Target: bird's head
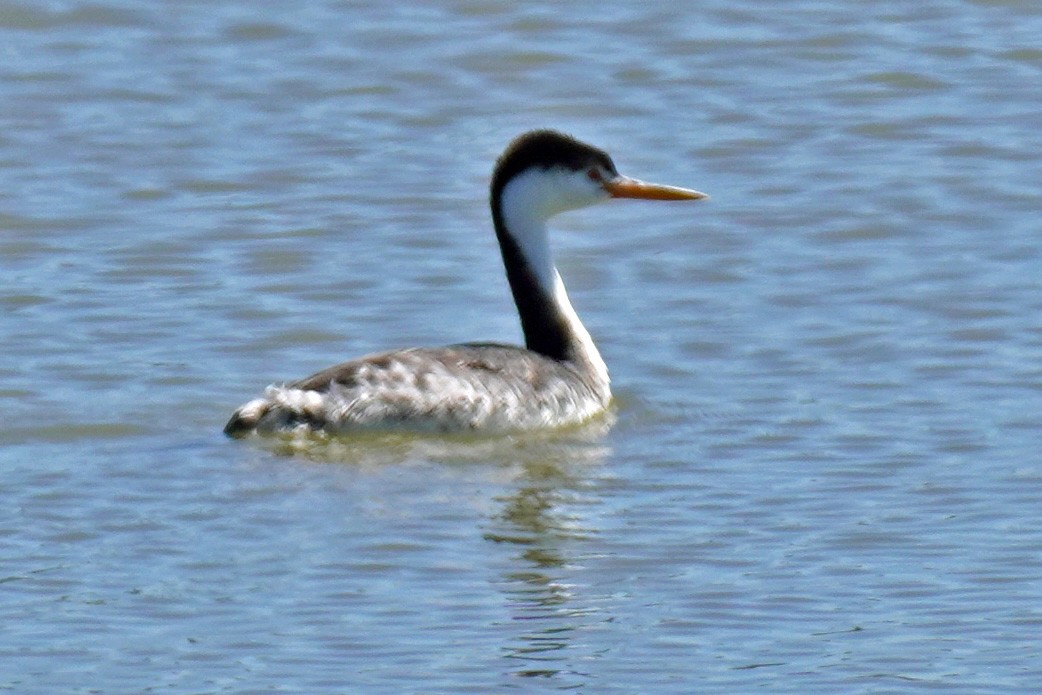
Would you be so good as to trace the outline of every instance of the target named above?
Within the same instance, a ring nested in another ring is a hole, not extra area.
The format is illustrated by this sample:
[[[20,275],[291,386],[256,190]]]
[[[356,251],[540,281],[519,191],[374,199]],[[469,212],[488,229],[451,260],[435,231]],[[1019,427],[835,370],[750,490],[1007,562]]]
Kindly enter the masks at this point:
[[[657,200],[694,200],[706,198],[705,194],[689,189],[647,183],[620,175],[609,155],[601,150],[553,130],[535,130],[522,135],[513,141],[498,160],[492,179],[491,190],[493,205],[504,204],[507,198],[510,205],[523,207],[528,214],[545,219],[562,212],[587,206],[612,198],[639,198]]]

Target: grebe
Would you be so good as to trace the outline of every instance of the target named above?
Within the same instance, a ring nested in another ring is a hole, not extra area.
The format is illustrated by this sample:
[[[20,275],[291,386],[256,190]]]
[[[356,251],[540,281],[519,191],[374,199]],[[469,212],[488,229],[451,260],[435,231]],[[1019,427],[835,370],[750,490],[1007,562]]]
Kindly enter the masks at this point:
[[[607,409],[611,396],[607,369],[590,336],[573,309],[551,257],[546,222],[556,214],[614,198],[639,198],[657,200],[694,200],[708,197],[699,191],[647,183],[621,176],[607,153],[553,130],[534,130],[512,141],[498,161],[491,182],[490,200],[494,227],[525,338],[525,348],[493,343],[468,343],[439,348],[417,348],[378,353],[334,366],[295,383],[268,387],[263,397],[247,402],[232,415],[223,432],[237,438],[250,433],[324,432],[334,434],[365,430],[402,430],[502,432],[532,430],[578,424]]]

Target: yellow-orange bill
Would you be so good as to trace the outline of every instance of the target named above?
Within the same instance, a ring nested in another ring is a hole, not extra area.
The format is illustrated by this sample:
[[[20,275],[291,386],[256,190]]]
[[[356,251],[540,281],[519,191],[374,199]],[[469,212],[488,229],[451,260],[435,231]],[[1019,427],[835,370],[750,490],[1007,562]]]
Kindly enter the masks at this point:
[[[603,183],[604,187],[614,198],[634,198],[656,200],[695,200],[709,198],[707,194],[694,190],[645,182],[635,179],[621,176]]]

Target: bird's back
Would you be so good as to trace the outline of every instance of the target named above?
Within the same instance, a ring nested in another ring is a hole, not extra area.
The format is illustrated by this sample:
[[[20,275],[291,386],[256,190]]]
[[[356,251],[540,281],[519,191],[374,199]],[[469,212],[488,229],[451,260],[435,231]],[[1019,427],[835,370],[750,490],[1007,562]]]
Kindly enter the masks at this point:
[[[503,432],[578,424],[602,411],[608,405],[609,389],[575,363],[552,359],[520,347],[488,343],[469,343],[440,348],[419,348],[380,353],[346,362],[289,385],[269,387],[263,397],[249,402],[236,411],[224,429],[227,434],[240,437],[251,432],[321,431],[339,433],[363,430],[466,431]]]

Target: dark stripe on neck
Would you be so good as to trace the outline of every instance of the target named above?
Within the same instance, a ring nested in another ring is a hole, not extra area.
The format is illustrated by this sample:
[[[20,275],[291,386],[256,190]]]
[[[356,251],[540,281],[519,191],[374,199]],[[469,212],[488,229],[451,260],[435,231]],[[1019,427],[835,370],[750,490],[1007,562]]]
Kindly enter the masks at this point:
[[[494,226],[499,243],[507,276],[519,315],[527,349],[559,361],[572,360],[577,357],[576,342],[568,322],[551,296],[541,288],[532,269],[517,243],[507,229],[496,197],[492,206]]]

